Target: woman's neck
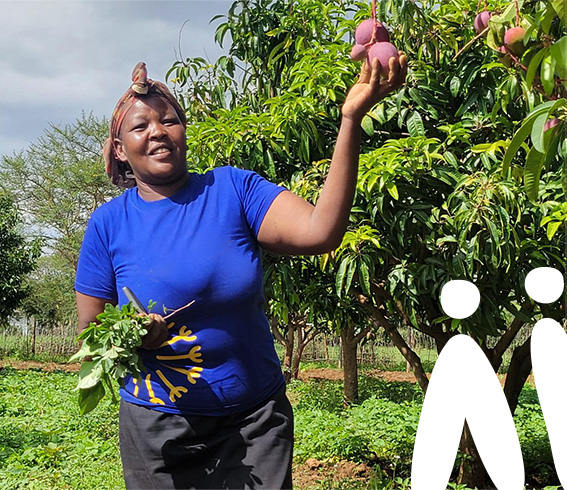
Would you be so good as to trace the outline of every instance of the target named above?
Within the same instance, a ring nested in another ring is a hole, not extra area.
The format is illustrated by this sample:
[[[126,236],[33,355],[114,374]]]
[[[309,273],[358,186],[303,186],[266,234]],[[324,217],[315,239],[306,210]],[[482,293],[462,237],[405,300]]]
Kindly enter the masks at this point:
[[[145,201],[156,201],[170,197],[178,192],[184,185],[187,181],[189,176],[187,172],[182,175],[182,177],[171,184],[157,185],[149,184],[139,181],[137,182],[138,194]]]

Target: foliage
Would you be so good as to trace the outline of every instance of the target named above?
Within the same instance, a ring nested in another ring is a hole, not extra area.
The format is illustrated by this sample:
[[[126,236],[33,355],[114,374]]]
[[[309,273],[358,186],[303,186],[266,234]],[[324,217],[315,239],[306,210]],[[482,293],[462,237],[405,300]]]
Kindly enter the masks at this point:
[[[10,156],[6,154],[0,158],[0,189],[10,194],[25,218],[26,235],[42,239],[44,247],[39,266],[30,279],[30,287],[33,292],[22,307],[24,313],[35,318],[39,325],[47,327],[76,321],[73,286],[76,267],[83,235],[91,212],[118,192],[105,174],[101,150],[108,133],[108,121],[84,114],[73,123],[60,127],[52,124],[44,135],[26,149]]]
[[[343,332],[355,324],[359,331],[345,335],[355,343],[368,325],[359,311],[363,309],[374,325],[382,327],[410,363],[423,389],[428,385],[422,362],[400,334],[402,328],[412,327],[434,338],[439,351],[455,333],[467,333],[481,345],[496,371],[520,330],[545,314],[559,319],[563,314],[552,306],[538,306],[527,296],[522,283],[531,269],[542,266],[564,269],[565,212],[564,166],[564,79],[559,62],[566,32],[560,2],[519,2],[519,12],[511,2],[500,0],[485,2],[493,14],[489,38],[476,35],[473,25],[480,3],[474,0],[422,1],[385,0],[379,3],[378,20],[389,27],[391,42],[408,55],[409,71],[406,85],[377,104],[363,120],[359,178],[348,231],[341,246],[334,253],[310,260],[325,273],[319,276]],[[201,169],[228,163],[254,169],[316,203],[336,137],[345,91],[354,81],[359,65],[348,58],[355,26],[370,15],[370,2],[257,0],[253,2],[235,2],[224,22],[217,27],[217,42],[230,32],[232,42],[228,55],[205,69],[197,60],[178,61],[171,70],[193,116],[187,132],[192,166]],[[439,307],[440,290],[451,278],[473,281],[481,291],[481,308],[468,319],[452,320]],[[285,302],[294,285],[281,282],[312,272],[294,258],[279,259],[269,278],[276,283],[274,304]],[[528,30],[526,50],[521,59],[499,57],[500,31],[523,21]],[[513,407],[525,377],[510,375],[505,382],[509,404]],[[529,339],[512,355],[511,373],[529,357]],[[192,99],[197,79],[203,84],[202,93],[216,93],[218,98]],[[546,133],[542,128],[550,117],[559,118],[559,124]],[[235,69],[241,70],[244,83],[239,86]],[[297,301],[290,308],[301,308]]]
[[[36,240],[30,242],[26,240],[21,231],[21,218],[15,207],[11,198],[4,193],[0,193],[0,323],[5,323],[7,319],[30,293],[29,287],[26,280],[27,276],[35,267],[40,252],[41,242]]]
[[[406,2],[401,0],[384,0],[378,4],[378,20],[389,27],[391,42],[406,52],[409,62],[407,85],[377,104],[363,120],[359,180],[349,228],[337,252],[310,261],[324,272],[317,277],[331,307],[322,316],[340,316],[342,326],[355,324],[359,330],[348,335],[355,343],[366,327],[359,310],[364,308],[375,324],[384,328],[407,357],[425,389],[427,381],[419,358],[408,347],[397,329],[410,326],[434,338],[439,350],[456,331],[469,334],[480,343],[495,347],[486,351],[496,371],[500,367],[504,354],[524,324],[535,321],[541,309],[532,303],[521,286],[528,271],[539,266],[564,267],[562,248],[565,194],[561,161],[565,154],[562,141],[564,99],[560,49],[566,34],[559,2],[520,2],[518,14],[511,2],[496,0],[486,3],[493,13],[489,37],[477,36],[472,25],[480,4],[474,0]],[[198,59],[177,60],[171,68],[178,93],[184,98],[190,119],[188,130],[190,165],[201,170],[228,163],[256,170],[315,204],[330,160],[340,118],[340,106],[360,67],[348,58],[355,26],[370,15],[370,2],[257,0],[250,2],[235,1],[215,33],[219,43],[230,33],[228,55],[209,65]],[[308,285],[313,270],[304,259],[284,258],[269,270],[271,312],[281,324],[292,310],[309,310],[296,288]],[[481,291],[481,308],[469,319],[452,321],[440,310],[438,297],[442,286],[451,279],[473,280]],[[527,24],[529,42],[523,58],[507,62],[496,50],[501,30],[511,26],[516,18]],[[524,164],[528,135],[537,149],[545,151],[545,165]],[[543,134],[543,123],[554,115],[561,123]],[[349,297],[358,299],[359,306],[340,302]],[[534,64],[529,72],[523,68],[533,59]],[[550,75],[549,56],[555,61]]]
[[[113,490],[124,488],[118,445],[118,406],[108,403],[101,403],[98,410],[84,417],[80,417],[72,389],[76,382],[76,374],[60,372],[19,371],[4,367],[0,373],[0,490],[34,490],[74,488]]]
[[[313,457],[325,461],[334,461],[342,459],[373,465],[383,477],[382,482],[390,482],[397,478],[401,479],[394,487],[380,486],[375,488],[400,488],[403,480],[409,477],[413,447],[423,398],[417,386],[406,383],[388,382],[364,376],[360,404],[348,410],[344,410],[341,400],[342,387],[340,382],[325,380],[313,380],[309,382],[292,382],[289,386],[290,396],[294,403],[296,434],[295,458],[300,462]],[[535,388],[530,386],[523,389],[514,419],[519,437],[525,464],[527,483],[538,488],[557,483],[550,446]]]
[[[71,268],[75,270],[82,238],[89,217],[92,211],[109,198],[114,196],[118,193],[105,174],[101,150],[107,136],[108,124],[106,120],[99,121],[95,116],[83,114],[75,123],[60,127],[53,125],[34,143],[25,150],[11,156],[2,156],[0,165],[1,187],[12,194],[18,207],[26,213],[31,232],[44,237],[48,246],[48,252],[60,254]]]
[[[34,318],[39,328],[49,329],[59,325],[76,325],[76,312],[74,288],[75,273],[59,254],[39,257],[35,271],[29,277],[30,294],[23,302],[20,309],[27,317]]]
[[[78,382],[75,390],[79,392],[78,404],[83,415],[94,409],[105,395],[104,384],[111,391],[113,401],[117,402],[112,385],[117,380],[121,385],[127,373],[141,380],[141,373],[144,369],[141,358],[136,351],[142,344],[142,337],[147,334],[147,327],[150,322],[150,317],[146,315],[141,316],[130,302],[120,307],[107,303],[103,312],[97,315],[98,322],[92,322],[80,333],[79,338],[82,343],[80,350],[72,356],[69,362],[82,361]],[[150,300],[148,311],[156,304]]]
[[[75,488],[94,488],[113,490],[124,488],[118,446],[118,407],[108,400],[102,402],[97,410],[81,417],[74,399],[73,389],[77,379],[76,373],[53,372],[49,373],[35,370],[21,371],[5,368],[0,371],[0,490],[33,490]],[[293,381],[289,386],[288,394],[293,402],[297,432],[295,463],[319,455],[322,461],[338,460],[346,450],[337,441],[349,441],[348,453],[374,458],[373,448],[391,451],[389,460],[369,460],[384,467],[380,472],[374,467],[381,478],[368,481],[368,488],[401,489],[403,480],[409,477],[408,467],[395,451],[408,446],[408,435],[417,420],[422,399],[418,390],[403,383],[386,383],[364,377],[362,385],[370,388],[360,395],[363,401],[356,409],[356,417],[350,418],[351,411],[344,412],[340,403],[335,403],[335,393],[340,395],[342,389],[339,382],[324,381],[326,388],[322,390],[322,383]],[[553,474],[553,464],[535,389],[524,388],[515,420],[525,458],[528,483],[541,487],[556,483]],[[399,407],[404,407],[407,425],[398,431],[395,424],[401,417]],[[344,420],[357,437],[340,430]],[[410,391],[417,393],[414,401],[408,396]],[[391,465],[397,465],[397,473],[394,477]],[[400,480],[393,486],[388,486],[396,477]],[[316,399],[318,408],[309,406]],[[377,431],[381,433],[382,441],[378,441]],[[370,462],[366,458],[353,461]]]

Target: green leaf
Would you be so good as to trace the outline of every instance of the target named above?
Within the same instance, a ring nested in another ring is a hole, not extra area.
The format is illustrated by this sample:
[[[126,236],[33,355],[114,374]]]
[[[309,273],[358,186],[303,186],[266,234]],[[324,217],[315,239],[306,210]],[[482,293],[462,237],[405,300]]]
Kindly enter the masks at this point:
[[[557,65],[563,67],[567,67],[567,36],[563,36],[550,47],[550,52]]]
[[[456,76],[455,76],[451,79],[450,86],[450,91],[454,98],[457,96],[460,88],[460,78]]]
[[[80,412],[83,415],[87,414],[95,408],[103,397],[104,397],[105,391],[103,384],[99,382],[99,383],[92,387],[88,389],[83,389],[79,391],[78,401]]]
[[[541,79],[544,90],[549,95],[552,93],[555,87],[555,77],[554,79],[556,61],[551,54],[547,54],[542,61],[541,66]]]
[[[374,132],[373,123],[372,118],[367,115],[365,115],[362,120],[361,125],[364,131],[370,136],[372,136]]]
[[[425,131],[422,119],[418,111],[414,111],[408,118],[406,122],[407,124],[408,131],[412,137],[425,136]]]
[[[399,195],[397,187],[395,183],[393,182],[389,182],[386,184],[386,188],[389,193],[395,200],[399,200]]]
[[[460,117],[474,105],[478,99],[479,95],[479,92],[473,92],[473,94],[460,106],[455,115],[456,117]]]
[[[215,33],[215,41],[222,49],[222,45],[224,38],[224,37],[229,28],[229,24],[227,23],[223,23],[218,26]]]
[[[565,0],[551,0],[550,3],[560,19],[565,23],[566,15],[567,15],[566,8],[566,4]]]
[[[336,275],[335,286],[338,297],[342,297],[343,289],[343,285],[348,264],[351,259],[349,257],[345,257],[340,263],[338,271]]]
[[[539,189],[539,182],[544,160],[544,155],[533,146],[527,154],[524,175],[524,186],[529,199],[533,202],[537,200]]]
[[[539,105],[532,111],[527,116],[518,130],[514,135],[507,149],[502,162],[502,175],[506,175],[510,164],[512,160],[530,133],[534,122],[537,117],[544,112],[550,113],[557,109],[566,105],[567,99],[559,99],[557,100],[552,100]]]
[[[79,373],[79,380],[76,389],[84,390],[85,389],[90,389],[101,381],[101,377],[103,372],[102,365],[97,362],[91,361],[82,363]]]
[[[546,231],[547,237],[550,241],[551,240],[555,234],[564,223],[560,221],[553,221],[549,222],[546,228]]]
[[[544,48],[539,50],[536,54],[530,61],[526,75],[526,83],[530,89],[534,80],[537,70],[541,63],[543,59],[549,51],[549,48]]]
[[[510,2],[507,7],[502,13],[499,17],[500,17],[500,21],[504,23],[506,22],[510,22],[515,18],[516,10],[514,2]],[[518,2],[518,9],[521,10],[521,5],[524,1],[520,0]]]
[[[539,115],[535,120],[532,127],[531,134],[531,139],[534,147],[538,152],[543,153],[544,151],[544,130],[545,124],[549,116],[547,112]]]

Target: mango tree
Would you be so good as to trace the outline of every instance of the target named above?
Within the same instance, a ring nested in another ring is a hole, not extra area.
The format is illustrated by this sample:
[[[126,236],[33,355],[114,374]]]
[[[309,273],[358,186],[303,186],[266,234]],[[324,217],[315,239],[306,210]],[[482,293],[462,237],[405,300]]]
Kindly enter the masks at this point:
[[[335,310],[324,314],[341,319],[341,330],[356,325],[353,341],[371,325],[381,327],[409,362],[421,387],[426,391],[428,380],[420,359],[403,338],[402,331],[411,327],[433,338],[439,351],[456,333],[466,333],[478,342],[496,370],[503,368],[504,353],[513,348],[505,389],[512,412],[529,371],[529,340],[516,346],[518,332],[528,329],[541,314],[561,318],[561,307],[538,305],[527,296],[522,283],[527,272],[540,265],[563,269],[563,229],[551,223],[564,200],[561,165],[565,150],[560,136],[555,153],[544,152],[537,195],[526,182],[525,138],[518,144],[519,128],[532,117],[529,135],[544,150],[564,126],[561,100],[562,74],[542,75],[542,61],[529,85],[526,60],[506,46],[503,52],[498,35],[528,18],[525,57],[541,49],[563,43],[565,28],[557,2],[533,2],[509,6],[509,2],[493,1],[485,5],[469,0],[406,2],[399,0],[379,1],[376,16],[386,27],[393,43],[408,54],[410,69],[406,86],[379,103],[362,122],[363,136],[358,184],[349,228],[341,248],[312,262],[333,278],[325,286]],[[329,161],[340,120],[340,107],[347,87],[353,83],[360,65],[350,59],[355,27],[372,15],[370,3],[259,0],[233,4],[226,21],[217,28],[217,42],[229,31],[233,40],[228,55],[213,65],[194,59],[176,61],[170,72],[184,98],[190,119],[188,138],[190,166],[201,170],[227,163],[254,169],[315,202]],[[450,279],[468,279],[477,285],[482,295],[480,309],[468,319],[455,320],[446,316],[439,306],[439,290]],[[461,480],[473,486],[485,484],[479,457],[461,467]],[[542,114],[560,121],[543,140],[532,129],[543,122]],[[275,265],[301,275],[306,269],[287,257]],[[484,28],[474,21],[482,9],[493,12]],[[273,294],[282,305],[288,293],[282,287]],[[301,313],[300,301],[289,303]],[[462,445],[465,451],[475,451],[470,443]],[[531,113],[543,104],[543,112]]]

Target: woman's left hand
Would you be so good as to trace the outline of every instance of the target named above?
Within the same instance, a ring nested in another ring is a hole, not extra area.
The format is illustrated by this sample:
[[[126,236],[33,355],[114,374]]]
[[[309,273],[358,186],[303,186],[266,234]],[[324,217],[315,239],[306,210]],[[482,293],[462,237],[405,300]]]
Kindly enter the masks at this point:
[[[377,58],[374,58],[372,66],[369,65],[367,60],[364,61],[357,81],[348,92],[342,107],[342,112],[343,118],[350,119],[359,123],[371,108],[379,101],[392,91],[400,87],[405,81],[407,73],[407,62],[405,54],[399,52],[399,58],[392,57],[389,61],[389,74],[387,79],[380,79],[380,64]]]
[[[158,349],[169,336],[169,332],[167,327],[167,323],[161,315],[152,313],[146,314],[142,313],[138,316],[149,316],[150,321],[147,326],[148,333],[142,338],[141,348],[151,350]]]

